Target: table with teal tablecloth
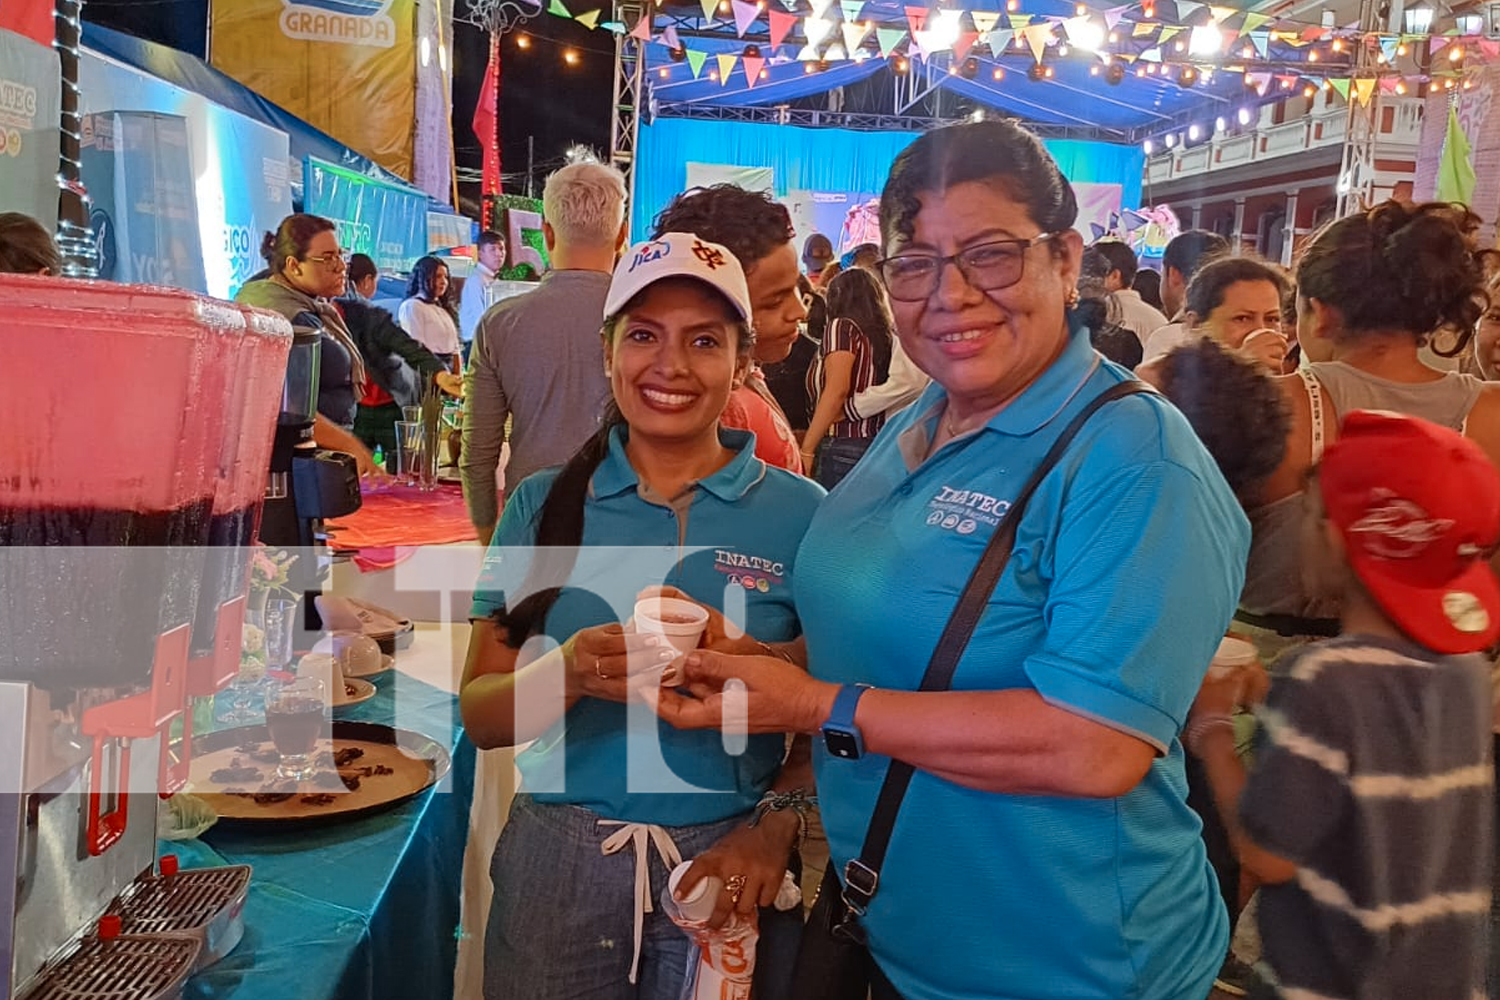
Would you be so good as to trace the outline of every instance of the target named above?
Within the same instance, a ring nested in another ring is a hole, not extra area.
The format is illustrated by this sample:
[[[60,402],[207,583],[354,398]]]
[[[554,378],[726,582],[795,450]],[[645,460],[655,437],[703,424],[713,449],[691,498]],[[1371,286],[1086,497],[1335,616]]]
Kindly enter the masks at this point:
[[[459,931],[460,883],[474,782],[475,749],[463,734],[453,695],[393,670],[379,678],[376,698],[338,713],[336,718],[390,724],[427,735],[449,748],[452,760],[449,774],[433,788],[392,810],[344,823],[298,829],[213,828],[196,841],[163,844],[163,850],[178,854],[183,868],[249,863],[254,872],[245,910],[246,937],[228,957],[192,978],[186,995],[193,1000],[415,1000],[452,997],[454,966]]]

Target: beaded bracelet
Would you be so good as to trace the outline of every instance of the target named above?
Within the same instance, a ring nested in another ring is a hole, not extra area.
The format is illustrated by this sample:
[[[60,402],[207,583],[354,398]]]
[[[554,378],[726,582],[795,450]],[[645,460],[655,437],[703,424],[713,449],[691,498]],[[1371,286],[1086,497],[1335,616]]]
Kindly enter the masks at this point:
[[[808,826],[808,812],[818,799],[805,788],[799,787],[785,792],[767,791],[755,808],[747,826],[754,828],[769,812],[778,812],[790,809],[796,813],[799,821],[798,838],[797,843],[799,848],[805,838]]]
[[[1211,730],[1223,727],[1233,730],[1234,724],[1232,717],[1224,714],[1212,714],[1193,719],[1184,731],[1182,739],[1186,749],[1196,757],[1201,755],[1199,745],[1199,741]]]

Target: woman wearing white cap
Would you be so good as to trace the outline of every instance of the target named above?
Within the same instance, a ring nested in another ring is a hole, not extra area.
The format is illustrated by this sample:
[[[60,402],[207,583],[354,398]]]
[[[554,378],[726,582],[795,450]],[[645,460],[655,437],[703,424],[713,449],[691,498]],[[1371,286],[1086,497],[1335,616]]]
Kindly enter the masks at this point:
[[[527,478],[507,503],[477,583],[461,706],[466,729],[479,747],[530,745],[516,757],[523,782],[491,864],[495,894],[486,938],[486,1000],[558,1000],[571,997],[655,998],[676,996],[695,946],[655,905],[677,861],[698,858],[690,878],[714,875],[723,883],[714,922],[772,903],[799,833],[810,769],[804,746],[785,757],[782,735],[754,736],[729,749],[719,733],[682,733],[662,725],[634,692],[679,655],[659,637],[623,627],[641,589],[666,585],[713,609],[708,638],[724,632],[726,616],[761,641],[791,640],[801,633],[791,597],[793,561],[822,488],[755,458],[751,434],[718,427],[724,404],[748,371],[753,343],[748,292],[740,263],[725,248],[690,235],[671,233],[630,249],[616,270],[606,302],[602,360],[615,397],[599,432],[565,466]]]

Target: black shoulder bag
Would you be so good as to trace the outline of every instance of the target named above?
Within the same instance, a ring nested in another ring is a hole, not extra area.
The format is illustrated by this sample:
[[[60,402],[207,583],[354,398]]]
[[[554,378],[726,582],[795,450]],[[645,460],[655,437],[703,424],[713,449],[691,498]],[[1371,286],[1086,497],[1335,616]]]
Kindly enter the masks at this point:
[[[790,1000],[866,1000],[873,972],[873,961],[864,943],[864,933],[858,922],[878,890],[880,872],[901,803],[915,769],[908,762],[892,760],[878,797],[860,855],[846,864],[841,881],[831,864],[825,872],[800,943],[793,976]],[[1021,516],[1040,483],[1054,468],[1085,423],[1104,405],[1129,395],[1155,391],[1141,381],[1127,381],[1111,387],[1092,400],[1063,431],[1001,521],[969,579],[931,657],[918,691],[927,692],[947,690],[963,653],[1010,558]]]

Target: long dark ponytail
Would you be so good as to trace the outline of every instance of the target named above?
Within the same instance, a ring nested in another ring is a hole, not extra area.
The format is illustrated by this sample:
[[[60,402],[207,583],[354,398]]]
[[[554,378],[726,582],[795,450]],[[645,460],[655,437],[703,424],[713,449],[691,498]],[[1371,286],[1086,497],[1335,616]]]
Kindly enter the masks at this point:
[[[519,649],[528,638],[542,633],[547,616],[559,598],[576,562],[577,548],[582,543],[585,502],[592,477],[607,455],[614,430],[626,424],[618,406],[612,398],[606,406],[599,428],[560,470],[537,514],[532,563],[519,593],[527,594],[520,603],[496,612],[493,619],[505,630],[504,641],[512,648]]]

